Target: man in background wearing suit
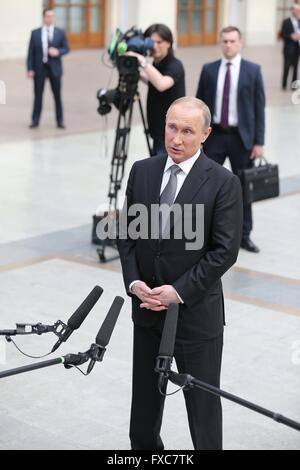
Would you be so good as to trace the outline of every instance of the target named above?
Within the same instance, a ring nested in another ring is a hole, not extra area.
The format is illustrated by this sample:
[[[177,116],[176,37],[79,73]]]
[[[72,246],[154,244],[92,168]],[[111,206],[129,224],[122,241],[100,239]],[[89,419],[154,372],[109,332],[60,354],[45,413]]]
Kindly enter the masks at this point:
[[[34,79],[34,104],[30,128],[38,128],[42,109],[42,103],[44,87],[46,78],[49,78],[55,101],[56,111],[56,120],[58,129],[64,129],[63,109],[61,97],[61,88],[62,66],[61,57],[69,52],[68,43],[64,31],[54,26],[55,22],[55,12],[51,9],[46,9],[43,13],[43,19],[44,23],[43,27],[32,31],[28,52],[27,65],[28,77]]]
[[[255,159],[261,159],[263,155],[263,150],[265,135],[265,95],[263,81],[260,66],[242,59],[240,55],[243,43],[240,30],[235,27],[226,27],[221,32],[221,43],[223,54],[222,60],[204,65],[200,78],[197,94],[198,98],[206,102],[210,109],[213,117],[213,133],[206,143],[204,149],[207,155],[222,166],[228,156],[235,175],[241,170],[253,167]],[[253,227],[252,210],[251,205],[244,205],[244,214],[243,235],[241,247],[250,252],[257,253],[261,250],[249,239]]]
[[[282,26],[281,32],[281,36],[284,41],[284,47],[283,51],[284,57],[284,66],[282,86],[283,90],[286,90],[287,88],[288,77],[291,66],[293,70],[292,89],[297,88],[297,85],[293,83],[296,82],[298,78],[298,69],[300,49],[300,4],[294,4],[291,9],[291,17],[284,20]]]
[[[141,203],[150,215],[154,204],[158,206],[180,207],[183,214],[190,206],[193,224],[198,234],[203,230],[203,247],[187,247],[188,238],[185,229],[180,236],[175,236],[180,218],[172,221],[169,236],[160,228],[158,237],[153,236],[151,227],[156,221],[150,220],[148,237],[122,236],[118,242],[126,289],[132,299],[134,330],[133,388],[130,433],[132,450],[162,450],[164,446],[160,434],[165,399],[158,391],[158,375],[154,372],[167,308],[171,303],[180,304],[180,309],[175,349],[175,359],[180,373],[188,373],[215,386],[220,386],[220,376],[223,341],[224,315],[224,305],[221,278],[230,267],[235,263],[239,249],[242,231],[242,200],[239,178],[206,157],[201,147],[210,133],[211,114],[207,106],[195,98],[187,97],[174,101],[167,114],[165,143],[168,155],[136,162],[131,170],[127,190],[127,210]],[[195,450],[218,450],[222,448],[222,412],[220,399],[208,393],[194,389],[184,392],[191,434]],[[204,205],[204,222],[196,219],[195,212],[199,205]],[[174,430],[176,433],[176,417],[174,416]]]

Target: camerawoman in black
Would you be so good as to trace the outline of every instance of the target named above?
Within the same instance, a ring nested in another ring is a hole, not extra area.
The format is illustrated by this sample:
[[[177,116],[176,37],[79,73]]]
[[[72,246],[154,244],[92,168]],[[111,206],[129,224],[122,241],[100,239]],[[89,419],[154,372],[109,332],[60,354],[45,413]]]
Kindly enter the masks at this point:
[[[141,68],[141,78],[149,87],[147,102],[147,115],[149,130],[151,136],[153,140],[153,155],[161,155],[166,153],[164,141],[165,141],[165,124],[167,111],[172,103],[179,98],[184,97],[186,93],[185,86],[185,73],[183,65],[174,55],[173,46],[173,35],[170,29],[166,25],[160,24],[153,24],[145,31],[144,36],[151,38],[154,44],[152,53],[153,63],[149,63],[146,58],[142,55],[132,52],[126,54],[137,57]]]

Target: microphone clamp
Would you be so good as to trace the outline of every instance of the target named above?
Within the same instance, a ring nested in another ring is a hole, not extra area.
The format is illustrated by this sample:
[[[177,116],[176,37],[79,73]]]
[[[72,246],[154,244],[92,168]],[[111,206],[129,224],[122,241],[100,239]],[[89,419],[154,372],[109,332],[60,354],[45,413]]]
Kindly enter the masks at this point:
[[[168,374],[170,373],[173,361],[173,357],[169,356],[158,356],[157,359],[156,365],[155,372],[166,375],[170,375]]]
[[[173,371],[170,371],[169,376],[169,380],[174,384],[179,386],[185,391],[187,391],[195,387],[193,383],[193,378],[191,375],[187,374],[179,374]]]
[[[14,330],[0,330],[0,336],[8,336],[6,337],[21,335],[31,335],[35,334],[40,336],[41,335],[47,333],[53,332],[53,333],[57,334],[56,332],[58,327],[61,322],[58,322],[54,325],[45,325],[41,323],[35,324],[26,324],[28,323],[23,324],[19,323],[20,324],[16,324],[16,329]]]
[[[84,364],[90,360],[90,363],[87,370],[87,375],[89,375],[92,371],[96,362],[102,362],[106,351],[104,347],[96,344],[92,344],[90,349],[84,353],[72,354],[65,356],[64,361],[64,366],[67,370],[75,366],[79,366]]]
[[[67,341],[73,332],[74,330],[67,325],[61,321],[60,320],[55,323],[54,328],[54,334],[59,338],[55,345],[53,347],[50,353],[54,353],[61,345],[63,343]]]
[[[165,396],[167,388],[169,376],[171,372],[172,362],[173,364],[173,358],[170,356],[158,356],[156,365],[155,372],[159,373],[159,390],[162,395]]]

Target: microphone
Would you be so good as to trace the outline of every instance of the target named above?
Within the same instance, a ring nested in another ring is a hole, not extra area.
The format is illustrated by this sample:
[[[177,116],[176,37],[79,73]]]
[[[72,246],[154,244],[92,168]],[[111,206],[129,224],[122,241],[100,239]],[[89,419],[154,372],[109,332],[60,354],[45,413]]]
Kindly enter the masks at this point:
[[[96,361],[102,361],[107,346],[109,342],[119,316],[121,310],[125,302],[124,298],[120,297],[116,297],[113,302],[107,315],[100,328],[96,338],[96,343],[93,347],[94,351],[94,357],[91,361],[89,365],[87,373],[89,374],[92,371]]]
[[[78,329],[86,318],[101,296],[103,292],[103,288],[96,286],[90,293],[74,313],[68,321],[67,326],[63,324],[63,328],[59,335],[59,339],[52,349],[51,353],[55,352],[60,346],[64,342],[66,342],[73,332],[73,331]]]
[[[157,362],[155,371],[160,374],[159,381],[159,389],[165,392],[167,385],[169,373],[172,365],[174,352],[176,337],[177,326],[179,310],[179,304],[170,304],[167,313],[166,317],[161,341],[159,350],[159,354],[157,358]]]
[[[159,356],[164,357],[173,357],[175,345],[177,326],[179,310],[179,304],[170,304],[167,313],[164,326],[159,352]]]

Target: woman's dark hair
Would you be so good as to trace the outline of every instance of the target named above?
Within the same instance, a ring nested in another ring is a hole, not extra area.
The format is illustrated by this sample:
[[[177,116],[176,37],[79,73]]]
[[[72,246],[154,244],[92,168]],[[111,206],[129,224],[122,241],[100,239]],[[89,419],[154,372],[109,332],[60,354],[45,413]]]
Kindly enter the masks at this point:
[[[171,44],[170,45],[170,46],[168,54],[174,54],[173,46],[174,40],[172,32],[166,25],[162,24],[153,24],[145,31],[144,36],[146,37],[150,37],[153,33],[157,33],[161,38],[163,40]]]

